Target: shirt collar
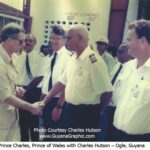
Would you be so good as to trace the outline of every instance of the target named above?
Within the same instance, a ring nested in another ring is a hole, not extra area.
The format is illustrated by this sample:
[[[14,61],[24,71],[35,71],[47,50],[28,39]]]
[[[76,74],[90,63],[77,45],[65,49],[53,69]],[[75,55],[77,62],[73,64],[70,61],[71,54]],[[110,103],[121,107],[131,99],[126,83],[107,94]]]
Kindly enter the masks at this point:
[[[53,52],[53,56],[56,52],[58,54],[56,55],[61,55],[65,49],[64,45],[63,47],[58,50],[59,51]]]
[[[129,67],[133,68],[137,68],[138,60],[136,59],[129,61],[129,63],[132,62],[132,65]],[[150,68],[150,58],[148,59],[147,60],[147,61],[143,64],[144,65],[139,68],[148,67]]]
[[[12,63],[12,61],[11,56],[10,58],[8,54],[2,45],[0,43],[0,53],[6,63],[8,64]]]
[[[107,51],[103,51],[105,52],[101,55],[103,56],[107,55],[108,52]]]
[[[148,59],[143,66],[149,67],[150,69],[150,58],[148,58]]]
[[[87,48],[86,46],[86,48],[81,54],[78,59],[80,60],[84,60],[88,53],[90,49],[89,45]]]
[[[32,51],[28,53],[24,50],[23,52],[27,55],[30,56],[31,55],[35,55],[35,50],[33,49]]]

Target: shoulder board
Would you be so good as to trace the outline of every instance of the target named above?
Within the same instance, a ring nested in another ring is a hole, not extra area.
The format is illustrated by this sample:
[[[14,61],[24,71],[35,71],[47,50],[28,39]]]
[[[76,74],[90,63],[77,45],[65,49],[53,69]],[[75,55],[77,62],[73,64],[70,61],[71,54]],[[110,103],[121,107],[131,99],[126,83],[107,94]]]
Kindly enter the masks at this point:
[[[89,54],[89,58],[92,64],[96,62],[97,62],[97,58],[96,58],[95,54],[91,54],[90,56]]]

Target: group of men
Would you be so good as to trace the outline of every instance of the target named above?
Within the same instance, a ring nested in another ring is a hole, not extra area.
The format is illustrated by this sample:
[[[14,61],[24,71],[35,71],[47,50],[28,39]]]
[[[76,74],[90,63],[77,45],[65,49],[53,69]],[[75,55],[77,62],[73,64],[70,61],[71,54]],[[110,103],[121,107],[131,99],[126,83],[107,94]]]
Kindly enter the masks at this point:
[[[36,115],[42,114],[42,117],[46,131],[51,128],[55,133],[55,129],[66,129],[66,134],[58,133],[57,138],[53,138],[50,132],[45,133],[45,141],[55,140],[92,141],[104,140],[125,141],[149,141],[150,137],[149,116],[150,112],[149,108],[150,104],[149,86],[150,82],[149,74],[150,40],[150,21],[144,20],[138,20],[129,25],[127,44],[128,48],[128,52],[134,59],[122,65],[119,70],[114,73],[110,79],[110,77],[116,62],[107,64],[107,59],[105,59],[108,54],[100,49],[106,49],[108,41],[105,39],[96,42],[99,54],[91,49],[89,45],[89,37],[88,32],[83,25],[77,25],[70,28],[67,33],[60,27],[53,27],[50,38],[53,54],[47,60],[33,58],[39,54],[32,56],[31,54],[37,39],[31,34],[25,35],[24,31],[16,24],[12,23],[7,25],[2,29],[1,35],[0,58],[0,113],[2,114],[0,118],[0,141],[20,141],[19,132],[21,132],[22,141],[28,141],[30,136],[32,141],[38,141],[39,135],[35,135],[34,128],[38,128],[39,119]],[[13,53],[22,53],[16,60],[16,70],[12,60]],[[105,132],[103,134],[112,134],[111,139],[102,134],[105,129],[111,133]],[[19,111],[20,119],[20,126],[18,123],[18,114],[16,108],[23,109]],[[111,114],[105,112],[109,109],[114,108]],[[70,128],[75,129],[79,129],[74,132],[70,132]],[[32,58],[32,65],[27,62]],[[17,70],[19,74],[20,80],[17,79]],[[24,47],[26,51],[20,52]],[[24,87],[23,91],[18,87]],[[72,134],[72,137],[66,136]],[[39,82],[43,80],[42,84]],[[29,114],[30,111],[33,115]],[[19,131],[19,125],[21,130]]]

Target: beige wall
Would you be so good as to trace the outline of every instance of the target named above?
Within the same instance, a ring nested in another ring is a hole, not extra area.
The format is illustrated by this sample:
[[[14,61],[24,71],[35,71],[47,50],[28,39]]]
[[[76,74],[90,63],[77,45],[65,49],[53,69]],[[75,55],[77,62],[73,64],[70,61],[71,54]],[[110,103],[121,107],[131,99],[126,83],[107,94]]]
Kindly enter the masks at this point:
[[[37,44],[36,49],[39,50],[40,45],[44,43],[44,38],[43,38],[45,34],[44,32],[45,20],[57,21],[76,22],[90,22],[90,43],[92,43],[95,49],[95,41],[101,36],[107,36],[108,31],[108,27],[110,8],[111,0],[56,0],[31,0],[31,16],[33,17],[32,32],[36,35],[38,43]],[[126,25],[124,33],[124,37],[123,41],[126,41],[127,28],[128,22],[130,22],[136,19],[137,16],[138,0],[129,0],[129,6],[128,10],[127,19]],[[20,10],[22,10],[23,4],[23,0],[0,0],[0,1]],[[70,25],[65,25],[63,26],[67,29]]]
[[[128,9],[126,22],[125,27],[124,33],[123,42],[126,42],[127,41],[127,37],[128,25],[129,23],[137,19],[138,7],[139,0],[129,0],[129,4]]]
[[[90,22],[90,43],[94,44],[97,39],[101,36],[107,36],[108,29],[108,25],[110,8],[111,0],[56,0],[31,0],[31,16],[33,16],[33,22],[32,31],[36,36],[38,39],[38,43],[37,47],[39,47],[43,42],[44,30],[44,26],[45,20],[61,21],[72,22]],[[65,29],[69,27],[69,25],[65,25]]]
[[[0,2],[4,3],[10,6],[20,10],[22,11],[23,7],[23,0],[0,0]]]

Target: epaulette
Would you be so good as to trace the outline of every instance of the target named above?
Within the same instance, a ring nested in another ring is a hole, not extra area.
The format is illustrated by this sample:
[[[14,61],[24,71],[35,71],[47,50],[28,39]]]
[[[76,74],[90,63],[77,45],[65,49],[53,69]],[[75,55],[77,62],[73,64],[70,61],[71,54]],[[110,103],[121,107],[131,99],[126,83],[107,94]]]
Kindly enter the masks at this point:
[[[91,54],[89,57],[92,64],[96,62],[97,62],[97,60],[95,54]]]

